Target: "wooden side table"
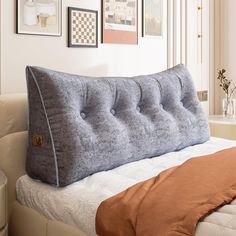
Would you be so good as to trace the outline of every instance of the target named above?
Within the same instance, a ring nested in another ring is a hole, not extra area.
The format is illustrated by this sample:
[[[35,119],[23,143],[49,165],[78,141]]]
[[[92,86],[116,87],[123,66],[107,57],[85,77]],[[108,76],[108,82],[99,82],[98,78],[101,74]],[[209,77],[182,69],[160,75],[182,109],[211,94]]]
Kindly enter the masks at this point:
[[[224,138],[227,139],[236,140],[236,117],[225,117],[222,115],[216,115],[212,116],[209,116],[209,123],[211,134],[211,136],[216,137]]]
[[[5,175],[1,170],[0,172],[0,236],[7,236],[7,179]]]

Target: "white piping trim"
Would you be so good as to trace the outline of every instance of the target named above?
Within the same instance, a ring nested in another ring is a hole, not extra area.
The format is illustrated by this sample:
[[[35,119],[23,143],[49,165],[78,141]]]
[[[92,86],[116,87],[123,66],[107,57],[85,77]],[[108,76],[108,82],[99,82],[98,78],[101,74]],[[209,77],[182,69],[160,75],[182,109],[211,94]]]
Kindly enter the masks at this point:
[[[56,173],[56,184],[59,188],[59,178],[58,167],[57,158],[56,154],[54,141],[50,125],[48,118],[47,112],[46,109],[43,98],[40,88],[38,84],[35,76],[30,67],[28,67],[28,69],[32,76],[35,83],[40,97],[41,103],[43,107],[45,116],[47,123],[50,136],[51,141],[52,143],[52,147],[54,158],[55,167]]]

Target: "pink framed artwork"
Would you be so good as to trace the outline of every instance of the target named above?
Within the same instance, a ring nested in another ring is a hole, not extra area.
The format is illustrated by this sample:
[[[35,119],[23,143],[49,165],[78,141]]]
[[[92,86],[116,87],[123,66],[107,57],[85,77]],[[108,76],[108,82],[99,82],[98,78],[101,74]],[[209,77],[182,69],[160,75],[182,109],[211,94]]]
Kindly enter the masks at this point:
[[[102,0],[102,43],[125,44],[138,44],[138,0]]]

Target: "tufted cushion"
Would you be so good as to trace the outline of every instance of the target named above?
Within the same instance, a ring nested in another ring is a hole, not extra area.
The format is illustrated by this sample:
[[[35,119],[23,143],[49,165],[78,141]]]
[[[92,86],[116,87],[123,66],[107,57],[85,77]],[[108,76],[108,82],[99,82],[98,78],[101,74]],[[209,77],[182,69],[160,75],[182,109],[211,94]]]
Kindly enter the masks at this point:
[[[93,78],[67,74],[36,67],[27,67],[27,77],[29,100],[29,143],[26,169],[29,175],[33,178],[39,179],[45,182],[59,186],[65,186],[99,171],[108,170],[126,163],[156,156],[192,145],[205,142],[209,139],[208,122],[196,94],[191,77],[184,65],[178,65],[172,69],[152,75],[129,78]]]

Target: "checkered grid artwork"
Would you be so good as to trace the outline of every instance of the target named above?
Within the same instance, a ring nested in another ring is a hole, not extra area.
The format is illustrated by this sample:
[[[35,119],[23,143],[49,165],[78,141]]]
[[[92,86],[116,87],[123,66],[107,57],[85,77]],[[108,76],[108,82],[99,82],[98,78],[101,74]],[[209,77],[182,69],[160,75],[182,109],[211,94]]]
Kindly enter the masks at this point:
[[[71,44],[74,46],[96,46],[97,44],[97,21],[96,12],[84,11],[76,10],[72,10],[71,17]]]

